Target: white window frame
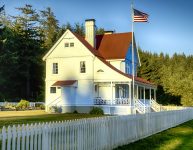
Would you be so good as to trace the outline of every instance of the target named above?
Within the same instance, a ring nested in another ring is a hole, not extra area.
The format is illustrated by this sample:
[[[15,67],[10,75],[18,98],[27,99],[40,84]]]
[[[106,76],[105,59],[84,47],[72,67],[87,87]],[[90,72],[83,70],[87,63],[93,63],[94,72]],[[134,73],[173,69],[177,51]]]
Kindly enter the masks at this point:
[[[56,87],[50,87],[50,92],[51,94],[55,94],[56,92]]]
[[[58,63],[53,63],[52,66],[52,73],[54,74],[58,74]]]
[[[64,42],[64,47],[69,47],[69,43],[67,41],[65,44]]]
[[[70,45],[70,47],[74,47],[74,42],[71,42]]]
[[[86,73],[86,62],[84,61],[80,61],[80,73]]]

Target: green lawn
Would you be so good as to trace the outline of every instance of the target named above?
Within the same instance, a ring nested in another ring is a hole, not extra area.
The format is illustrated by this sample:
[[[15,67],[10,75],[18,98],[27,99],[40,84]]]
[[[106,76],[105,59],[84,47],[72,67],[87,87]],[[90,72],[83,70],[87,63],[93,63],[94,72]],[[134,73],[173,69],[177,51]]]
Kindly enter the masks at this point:
[[[188,122],[187,122],[174,128],[169,129],[165,131],[154,135],[144,139],[138,141],[121,147],[119,147],[116,149],[114,150],[193,150],[193,120]]]
[[[84,118],[99,117],[99,115],[82,114],[69,114],[65,113],[67,114],[44,114],[33,116],[18,116],[4,117],[0,117],[0,130],[3,126],[22,124],[27,124],[43,122],[57,121],[68,120],[79,119]],[[24,112],[25,114],[25,111]]]

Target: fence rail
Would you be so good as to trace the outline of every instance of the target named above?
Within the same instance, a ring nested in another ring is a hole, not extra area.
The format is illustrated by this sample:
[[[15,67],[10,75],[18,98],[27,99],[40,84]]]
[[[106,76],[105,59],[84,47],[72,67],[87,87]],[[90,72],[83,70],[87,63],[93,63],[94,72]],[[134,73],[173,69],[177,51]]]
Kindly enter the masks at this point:
[[[12,105],[15,106],[20,102],[0,102],[0,106]],[[40,104],[45,105],[45,103],[43,102],[29,102],[29,106],[31,107],[35,107],[36,104]]]
[[[9,150],[14,149],[21,150],[61,150],[65,149],[70,150],[93,150],[112,149],[122,145],[130,143],[151,135],[175,126],[187,121],[193,119],[193,108],[187,108],[189,109],[171,111],[167,111],[151,113],[134,115],[122,116],[112,116],[97,118],[83,119],[71,121],[37,124],[8,127],[8,128],[3,127],[0,137],[2,148],[2,150]]]

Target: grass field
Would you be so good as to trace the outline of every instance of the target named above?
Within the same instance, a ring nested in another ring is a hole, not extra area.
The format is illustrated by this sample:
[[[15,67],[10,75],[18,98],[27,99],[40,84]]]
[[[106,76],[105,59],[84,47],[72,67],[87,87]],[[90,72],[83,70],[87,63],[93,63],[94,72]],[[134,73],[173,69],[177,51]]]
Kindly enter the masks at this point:
[[[81,114],[67,114],[69,113],[63,114],[49,114],[41,110],[36,110],[38,111],[11,111],[3,112],[5,111],[0,112],[0,129],[4,126],[12,125],[15,124],[15,125],[20,124],[27,124],[43,122],[58,121],[66,120],[79,119],[84,118],[99,117],[99,115]]]
[[[169,129],[163,132],[156,134],[144,139],[138,141],[121,147],[119,147],[115,150],[193,150],[193,120],[188,122],[187,122],[174,128]]]

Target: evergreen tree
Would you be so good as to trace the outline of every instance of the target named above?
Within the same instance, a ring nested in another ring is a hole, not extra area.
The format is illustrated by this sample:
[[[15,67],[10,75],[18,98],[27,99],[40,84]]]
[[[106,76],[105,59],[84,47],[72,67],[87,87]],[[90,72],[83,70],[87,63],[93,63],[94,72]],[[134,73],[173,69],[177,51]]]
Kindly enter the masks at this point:
[[[41,16],[40,23],[41,24],[40,31],[42,35],[43,39],[43,45],[46,49],[50,49],[53,45],[55,42],[57,38],[57,34],[59,30],[58,21],[54,15],[54,14],[49,6],[47,9],[46,7],[46,10],[41,11],[41,15],[39,16]]]
[[[36,82],[40,79],[36,79],[37,74],[33,74],[36,73],[36,69],[39,68],[39,64],[41,64],[41,60],[40,56],[41,52],[40,45],[40,37],[39,37],[37,25],[38,25],[38,16],[37,12],[33,9],[31,5],[25,5],[24,7],[16,8],[17,10],[21,12],[21,14],[13,17],[14,21],[13,22],[13,31],[17,33],[17,45],[15,42],[18,52],[19,61],[18,72],[18,78],[22,79],[20,83],[24,85],[22,86],[21,84],[21,96],[29,99],[29,98],[34,96],[35,91],[37,90],[35,86]]]

